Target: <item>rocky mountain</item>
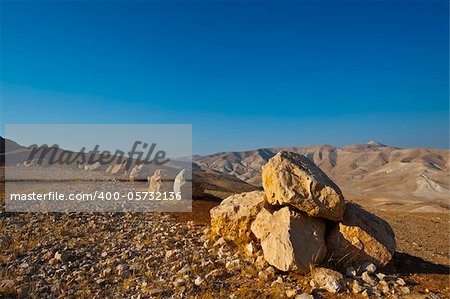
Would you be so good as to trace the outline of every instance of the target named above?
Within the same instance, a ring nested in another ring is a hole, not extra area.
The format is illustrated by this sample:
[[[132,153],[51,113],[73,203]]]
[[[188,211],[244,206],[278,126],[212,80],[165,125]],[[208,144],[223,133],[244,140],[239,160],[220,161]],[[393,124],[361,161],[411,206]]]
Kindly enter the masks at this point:
[[[407,208],[412,211],[440,211],[449,207],[449,184],[450,180],[449,167],[449,150],[444,150],[428,148],[401,148],[385,145],[375,141],[371,141],[366,144],[357,144],[338,147],[329,145],[277,148],[268,148],[239,152],[224,152],[206,156],[194,156],[194,162],[205,167],[232,175],[250,184],[257,186],[261,186],[261,167],[273,156],[281,150],[287,150],[307,156],[340,186],[346,197],[382,208],[397,209]]]

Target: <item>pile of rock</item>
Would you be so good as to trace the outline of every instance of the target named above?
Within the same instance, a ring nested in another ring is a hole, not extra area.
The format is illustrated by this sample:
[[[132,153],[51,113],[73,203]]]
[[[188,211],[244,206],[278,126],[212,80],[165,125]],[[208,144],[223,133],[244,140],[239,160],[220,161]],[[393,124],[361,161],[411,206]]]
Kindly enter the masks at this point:
[[[351,292],[355,294],[361,293],[365,297],[371,296],[382,297],[397,294],[407,295],[411,293],[410,283],[406,282],[402,277],[394,276],[389,276],[380,272],[377,272],[377,268],[373,263],[365,262],[360,265],[357,269],[350,267],[347,268],[344,275],[336,271],[324,267],[315,268],[312,274],[312,279],[310,282],[311,287],[325,290],[332,293],[337,293],[346,289],[349,294]]]
[[[394,232],[387,222],[352,203],[346,203],[339,187],[307,157],[294,153],[282,151],[269,160],[262,168],[262,180],[264,191],[256,191],[233,195],[224,200],[220,205],[211,210],[211,231],[213,235],[222,237],[225,241],[229,241],[255,255],[261,254],[269,264],[281,271],[290,271],[295,270],[305,273],[309,272],[316,265],[326,262],[330,265],[339,266],[343,268],[353,266],[359,267],[364,262],[372,263],[376,266],[385,266],[391,259],[395,250]]]

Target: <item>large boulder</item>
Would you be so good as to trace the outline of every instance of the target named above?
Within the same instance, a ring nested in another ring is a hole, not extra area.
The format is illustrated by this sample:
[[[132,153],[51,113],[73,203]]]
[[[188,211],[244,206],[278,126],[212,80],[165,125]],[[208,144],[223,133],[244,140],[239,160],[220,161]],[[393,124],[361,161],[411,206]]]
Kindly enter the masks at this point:
[[[265,259],[268,263],[282,271],[299,270],[302,272],[309,272],[310,266],[322,262],[326,254],[326,248],[324,239],[325,227],[325,222],[321,219],[309,217],[305,214],[291,211],[287,206],[271,214],[267,209],[262,209],[250,227],[255,236],[260,239]]]
[[[268,202],[275,205],[290,205],[312,216],[324,218],[336,221],[342,220],[345,208],[345,203],[343,195],[338,186],[318,167],[308,158],[299,154],[285,151],[281,151],[269,160],[262,168],[262,182]]]
[[[250,228],[252,222],[265,204],[264,192],[260,191],[254,191],[245,193],[235,194],[230,196],[221,202],[221,204],[210,210],[211,220],[211,229],[213,234],[220,235],[225,240],[234,242],[239,245],[243,245],[248,244],[251,240],[251,232]]]
[[[329,258],[344,265],[359,265],[364,262],[371,262],[379,266],[384,266],[389,263],[395,251],[396,244],[394,232],[390,225],[382,219],[364,210],[356,204],[351,203],[347,203],[343,221],[335,225],[328,234],[326,240]]]

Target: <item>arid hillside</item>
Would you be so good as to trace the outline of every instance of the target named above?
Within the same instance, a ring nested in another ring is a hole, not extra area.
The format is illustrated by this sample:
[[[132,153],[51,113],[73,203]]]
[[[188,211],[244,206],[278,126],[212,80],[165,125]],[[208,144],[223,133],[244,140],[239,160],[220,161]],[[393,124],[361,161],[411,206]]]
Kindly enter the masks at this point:
[[[256,186],[261,186],[261,167],[273,156],[282,149],[299,153],[308,157],[312,160],[340,186],[346,197],[362,203],[366,206],[371,206],[384,209],[420,212],[436,212],[448,210],[449,180],[449,150],[444,150],[428,148],[400,148],[384,145],[375,141],[364,144],[358,144],[339,147],[328,145],[282,148],[267,148],[241,152],[224,152],[206,156],[194,156],[194,161],[200,165],[218,171],[233,175],[246,182]]]

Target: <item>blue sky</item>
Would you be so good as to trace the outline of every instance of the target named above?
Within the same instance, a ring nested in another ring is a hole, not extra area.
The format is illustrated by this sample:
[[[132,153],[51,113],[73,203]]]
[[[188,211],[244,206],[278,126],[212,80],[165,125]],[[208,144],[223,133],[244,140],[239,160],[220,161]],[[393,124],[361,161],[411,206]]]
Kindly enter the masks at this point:
[[[448,2],[444,0],[400,1],[94,1],[1,1],[1,62],[2,136],[4,123],[192,123],[194,153],[203,154],[221,151],[251,149],[260,147],[363,143],[373,139],[401,147],[424,146],[449,148]]]

